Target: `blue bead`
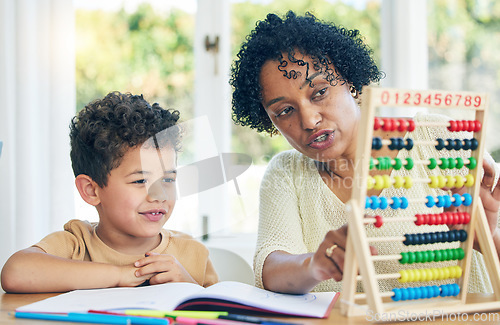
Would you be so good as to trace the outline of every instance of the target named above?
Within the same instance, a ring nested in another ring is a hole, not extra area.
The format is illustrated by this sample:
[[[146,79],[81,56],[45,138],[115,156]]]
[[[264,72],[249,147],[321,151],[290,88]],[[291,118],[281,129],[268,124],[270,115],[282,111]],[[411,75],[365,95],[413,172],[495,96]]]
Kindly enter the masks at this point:
[[[400,301],[401,299],[401,294],[400,289],[396,288],[392,290],[394,294],[394,295],[391,297],[393,301]]]
[[[445,241],[444,240],[443,232],[436,232],[437,240],[436,242],[440,243],[441,242]]]
[[[401,207],[402,209],[406,209],[408,207],[409,203],[407,198],[405,197],[401,197]]]
[[[432,296],[430,297],[438,297],[440,294],[440,290],[438,286],[434,285],[435,286],[431,286],[432,292]]]
[[[376,196],[371,196],[371,209],[377,209],[379,206],[379,198]]]
[[[465,150],[469,150],[471,147],[471,140],[469,139],[465,139],[464,138],[463,143],[462,149]]]
[[[391,205],[390,205],[392,209],[396,209],[400,208],[401,202],[401,200],[397,197],[393,197],[391,198],[393,202]]]
[[[427,233],[425,234],[424,235],[424,244],[428,244],[432,242],[432,238],[431,233]]]
[[[455,201],[451,203],[454,205],[453,206],[457,207],[461,206],[462,202],[462,197],[457,193],[453,194],[452,197],[453,197]]]
[[[437,242],[438,237],[436,233],[434,232],[435,233],[430,233],[431,239],[429,243],[431,243],[432,244]]]
[[[411,288],[407,288],[408,294],[408,300],[414,300],[415,298],[415,292],[414,288],[410,287]]]
[[[444,200],[442,195],[438,195],[437,198],[438,202],[437,200],[436,207],[438,207],[440,208],[444,206]]]
[[[466,231],[462,229],[463,230],[459,230],[459,234],[460,236],[459,240],[462,242],[465,242],[463,241],[467,240],[467,236],[468,236]]]
[[[443,195],[444,202],[444,206],[445,208],[449,208],[452,205],[451,198],[449,195]]]
[[[440,287],[441,291],[440,296],[443,297],[447,297],[449,294],[448,285],[441,285]]]
[[[409,298],[409,294],[407,289],[401,289],[401,300],[404,301],[408,300]]]
[[[438,150],[442,150],[444,148],[445,144],[444,145],[444,140],[440,138],[437,139],[438,145],[437,145],[434,147]]]
[[[471,150],[476,150],[478,146],[478,142],[476,138],[472,138],[471,141]]]
[[[442,234],[443,238],[442,242],[449,242],[449,233],[447,232],[443,232]]]
[[[381,197],[379,198],[380,200],[380,204],[379,208],[382,209],[386,209],[388,206],[388,201],[386,197]]]
[[[435,202],[434,203],[434,199],[433,197],[429,195],[430,196],[426,196],[427,202],[426,201],[426,206],[430,208],[434,206]]]
[[[454,292],[450,295],[455,296],[456,296],[460,293],[460,289],[459,285],[455,283],[456,284],[451,284],[453,291]]]
[[[453,230],[448,233],[448,241],[451,242],[456,241],[459,236],[456,230]]]
[[[459,139],[455,139],[454,142],[454,150],[460,150],[462,147],[462,141]]]
[[[415,301],[417,299],[421,299],[422,297],[422,291],[420,287],[416,287],[412,289],[414,289],[414,297]]]
[[[371,199],[368,197],[366,197],[365,204],[365,209],[366,209],[370,208],[371,204]]]
[[[454,141],[451,139],[446,139],[447,143],[448,144],[444,147],[448,150],[452,150],[454,146]]]
[[[413,245],[412,240],[412,235],[410,234],[405,234],[405,241],[404,239],[403,244],[407,246],[412,245]]]
[[[463,193],[464,202],[463,200],[463,205],[466,206],[470,206],[472,202],[472,198],[470,194],[466,193],[464,195]]]

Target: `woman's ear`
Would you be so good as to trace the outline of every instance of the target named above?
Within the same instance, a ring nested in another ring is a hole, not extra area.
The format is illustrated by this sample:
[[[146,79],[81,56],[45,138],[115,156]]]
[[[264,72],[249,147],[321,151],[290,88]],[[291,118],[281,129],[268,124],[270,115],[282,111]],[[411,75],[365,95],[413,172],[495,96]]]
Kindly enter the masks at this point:
[[[81,174],[76,177],[75,182],[77,188],[83,200],[87,203],[93,206],[97,206],[100,202],[96,189],[98,186],[88,175]]]

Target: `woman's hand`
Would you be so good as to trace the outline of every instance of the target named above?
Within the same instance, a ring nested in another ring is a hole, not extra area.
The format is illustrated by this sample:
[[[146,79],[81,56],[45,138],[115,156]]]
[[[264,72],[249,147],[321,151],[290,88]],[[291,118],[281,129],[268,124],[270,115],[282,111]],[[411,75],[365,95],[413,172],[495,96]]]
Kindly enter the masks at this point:
[[[147,253],[145,258],[143,258],[135,262],[134,265],[137,269],[134,276],[138,277],[149,276],[149,283],[153,285],[169,282],[186,282],[197,283],[175,257],[167,254]]]

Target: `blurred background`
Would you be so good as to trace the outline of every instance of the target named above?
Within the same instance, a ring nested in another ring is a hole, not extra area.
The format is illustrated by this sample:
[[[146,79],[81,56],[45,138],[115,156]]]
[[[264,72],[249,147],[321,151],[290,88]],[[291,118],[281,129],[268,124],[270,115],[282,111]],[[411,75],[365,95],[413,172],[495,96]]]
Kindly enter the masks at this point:
[[[69,159],[68,127],[71,117],[89,102],[114,90],[142,94],[150,102],[159,102],[162,107],[180,109],[183,122],[204,117],[205,132],[198,132],[180,164],[187,164],[226,152],[243,153],[252,157],[253,164],[237,177],[209,190],[180,199],[166,227],[188,232],[212,245],[230,247],[251,262],[258,223],[258,194],[260,181],[268,161],[276,153],[290,148],[283,138],[269,136],[232,124],[230,113],[229,68],[244,38],[268,12],[283,14],[290,9],[302,14],[309,11],[321,19],[360,31],[373,51],[375,60],[386,74],[381,86],[405,88],[428,88],[458,91],[462,90],[484,92],[490,95],[487,148],[498,162],[500,158],[500,57],[500,2],[493,0],[246,0],[133,0],[0,0],[0,140],[4,142],[0,166],[0,260],[1,264],[15,251],[33,244],[50,232],[61,229],[66,220],[75,218],[97,221],[95,209],[83,203],[75,191]],[[202,152],[208,148],[196,143],[201,138],[211,140],[210,153]]]

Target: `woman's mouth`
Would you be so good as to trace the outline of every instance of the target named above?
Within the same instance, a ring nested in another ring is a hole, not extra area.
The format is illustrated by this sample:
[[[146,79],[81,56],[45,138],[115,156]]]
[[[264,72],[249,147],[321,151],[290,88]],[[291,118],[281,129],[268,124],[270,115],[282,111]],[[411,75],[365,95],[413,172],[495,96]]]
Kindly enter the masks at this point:
[[[312,135],[308,140],[308,146],[314,149],[324,149],[328,147],[333,143],[334,137],[334,131],[328,130],[322,130]]]

